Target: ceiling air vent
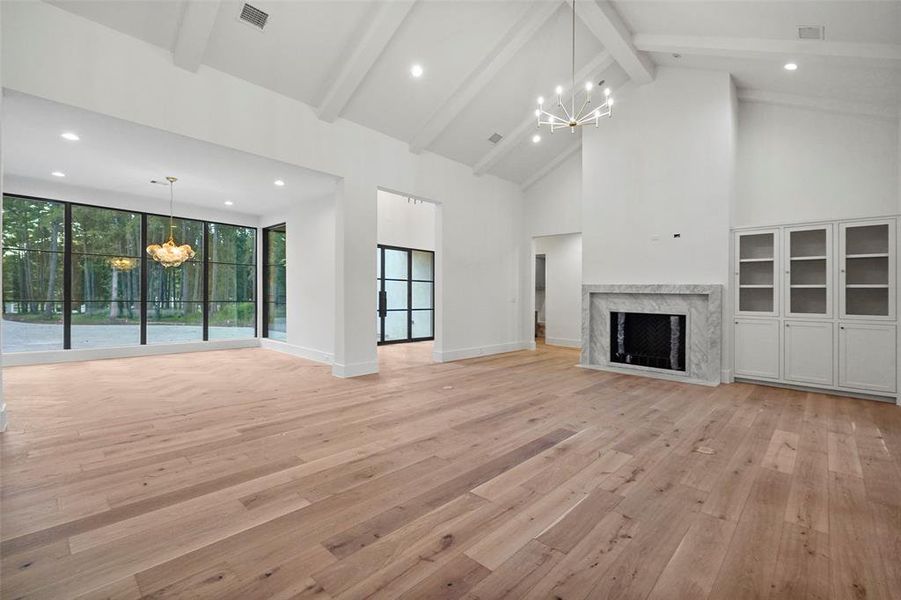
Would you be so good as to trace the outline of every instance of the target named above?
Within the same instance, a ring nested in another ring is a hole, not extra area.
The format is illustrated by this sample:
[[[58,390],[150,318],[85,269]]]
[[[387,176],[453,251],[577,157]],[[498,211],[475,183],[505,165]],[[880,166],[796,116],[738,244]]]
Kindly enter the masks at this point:
[[[487,139],[493,144],[497,144],[503,137],[502,135],[496,132],[495,132]]]
[[[798,39],[805,40],[825,40],[825,26],[798,26]]]
[[[269,16],[267,13],[245,2],[240,14],[239,19],[261,30],[264,28],[267,23]]]

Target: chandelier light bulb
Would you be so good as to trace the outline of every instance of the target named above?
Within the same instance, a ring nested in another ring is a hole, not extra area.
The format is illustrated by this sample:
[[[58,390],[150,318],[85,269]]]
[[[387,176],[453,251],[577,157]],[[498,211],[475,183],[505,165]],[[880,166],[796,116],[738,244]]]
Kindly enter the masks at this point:
[[[540,117],[541,112],[540,109],[536,109],[534,112],[534,114],[536,117]]]
[[[593,84],[590,82],[586,82],[585,86],[585,90],[587,91],[591,91],[593,87]]]
[[[611,91],[610,88],[605,88],[604,93],[604,95],[608,97],[611,95]]]
[[[559,96],[562,95],[563,91],[563,90],[562,86],[558,85],[555,89],[555,93]]]
[[[798,65],[795,63],[791,62],[784,65],[784,69],[790,71],[794,71],[798,69]]]
[[[543,105],[544,101],[544,98],[540,96],[539,96],[537,100],[539,106]]]
[[[532,138],[532,142],[535,144],[539,143],[541,140],[541,136],[537,134],[534,134]]]
[[[608,106],[612,106],[614,102],[614,98],[612,96],[608,96],[607,99],[607,104]]]
[[[423,75],[424,71],[422,66],[418,64],[413,64],[410,71],[412,76],[415,78],[419,78]]]

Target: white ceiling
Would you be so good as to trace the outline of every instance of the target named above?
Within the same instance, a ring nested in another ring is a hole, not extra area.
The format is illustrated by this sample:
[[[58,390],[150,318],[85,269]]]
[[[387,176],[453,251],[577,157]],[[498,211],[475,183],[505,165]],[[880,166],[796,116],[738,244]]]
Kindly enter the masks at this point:
[[[269,13],[269,22],[262,32],[236,19],[244,2],[222,0],[210,27],[202,63],[320,108],[344,68],[361,59],[353,53],[359,46],[373,51],[353,86],[354,91],[338,115],[411,143],[437,113],[453,115],[450,125],[428,138],[425,148],[472,166],[479,165],[495,147],[486,139],[495,131],[509,138],[530,115],[536,95],[550,96],[554,86],[569,77],[570,8],[559,0],[417,0],[407,14],[390,26],[381,17],[386,0],[251,0],[251,4]],[[617,38],[605,40],[612,54],[622,63],[617,47],[648,48],[650,61],[659,64],[732,72],[738,87],[758,91],[879,106],[894,111],[901,102],[901,1],[761,0],[749,1],[617,0],[612,3],[614,18],[623,21]],[[216,0],[64,0],[52,2],[64,9],[171,51],[181,35],[182,14],[194,3]],[[528,181],[537,167],[553,159],[568,137],[535,146],[520,126],[520,134],[509,139],[488,171],[516,182]],[[590,32],[605,28],[589,27],[578,20],[577,70],[599,57],[606,46]],[[544,2],[559,6],[521,45],[509,43],[518,26]],[[629,80],[630,66],[615,64],[596,76],[615,89]],[[798,25],[825,25],[827,42],[797,42]],[[423,65],[426,74],[419,80],[410,77],[409,68],[415,61]],[[592,0],[579,0],[580,16],[590,14]],[[492,74],[485,84],[473,84],[481,68]],[[790,59],[801,67],[792,74],[781,68]],[[461,110],[442,113],[448,101],[461,103]],[[382,34],[384,45],[371,44],[372,33]],[[828,56],[838,43],[843,57]],[[516,49],[503,56],[504,43]],[[653,42],[653,49],[638,42]]]
[[[3,98],[4,170],[6,174],[144,197],[154,204],[145,209],[151,212],[165,212],[169,209],[167,189],[149,182],[171,175],[179,178],[176,187],[176,200],[180,203],[250,215],[274,214],[305,198],[334,191],[335,179],[330,176],[265,158],[12,91],[6,91]],[[80,141],[72,142],[60,138],[63,132],[73,132],[80,136]],[[51,176],[52,171],[65,172],[65,179]],[[286,183],[283,187],[273,185],[277,178]],[[226,207],[225,200],[234,203]]]

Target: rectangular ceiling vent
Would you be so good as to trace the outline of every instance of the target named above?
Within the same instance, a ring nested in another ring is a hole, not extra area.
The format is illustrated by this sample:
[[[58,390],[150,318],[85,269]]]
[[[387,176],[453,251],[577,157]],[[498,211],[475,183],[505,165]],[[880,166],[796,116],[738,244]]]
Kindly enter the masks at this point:
[[[238,19],[261,30],[263,30],[267,23],[269,16],[267,13],[245,2]]]
[[[492,144],[496,144],[503,139],[502,135],[496,132],[495,131],[488,139]]]
[[[825,40],[825,26],[798,26],[798,39],[803,40]]]

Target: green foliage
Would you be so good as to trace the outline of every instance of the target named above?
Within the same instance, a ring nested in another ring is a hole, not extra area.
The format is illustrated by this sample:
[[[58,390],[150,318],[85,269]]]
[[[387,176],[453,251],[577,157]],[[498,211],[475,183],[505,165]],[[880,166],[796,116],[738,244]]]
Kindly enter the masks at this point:
[[[256,251],[256,229],[177,218],[173,220],[173,233],[178,244],[190,244],[196,253],[195,258],[176,268],[165,269],[147,257],[141,241],[141,213],[72,204],[71,246],[72,276],[72,322],[79,324],[119,324],[140,321],[141,269],[147,268],[148,321],[153,323],[199,325],[203,322],[204,227],[208,227],[210,325],[252,327],[255,321]],[[58,323],[62,321],[65,253],[65,204],[60,202],[5,196],[3,203],[3,318],[34,323]],[[147,234],[149,243],[163,243],[170,235],[169,217],[147,215]],[[117,258],[132,258],[135,262],[131,268],[114,268],[112,260]],[[278,259],[284,264],[283,235],[282,253]]]

